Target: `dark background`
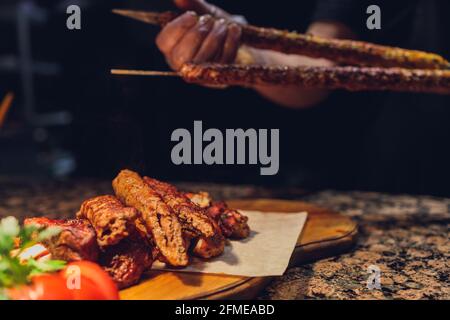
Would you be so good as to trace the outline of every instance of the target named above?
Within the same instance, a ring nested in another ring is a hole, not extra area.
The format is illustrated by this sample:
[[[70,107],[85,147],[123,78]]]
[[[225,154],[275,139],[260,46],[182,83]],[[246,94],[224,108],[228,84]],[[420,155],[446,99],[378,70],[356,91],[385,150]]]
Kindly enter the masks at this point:
[[[0,132],[0,175],[55,178],[88,177],[112,178],[121,168],[128,167],[162,179],[192,181],[202,181],[279,186],[295,186],[306,188],[364,189],[386,191],[420,193],[422,189],[412,185],[411,189],[394,190],[361,182],[360,148],[365,142],[361,133],[378,112],[376,102],[382,94],[365,93],[351,94],[337,92],[326,103],[311,110],[298,111],[281,108],[259,97],[255,92],[244,89],[213,90],[185,84],[180,79],[125,77],[114,77],[108,74],[111,68],[165,70],[169,69],[153,43],[159,29],[110,14],[111,8],[131,8],[155,10],[172,9],[169,1],[160,0],[110,1],[93,0],[78,1],[82,7],[82,31],[69,31],[66,27],[66,6],[77,1],[1,1],[0,21],[0,95],[13,90],[17,97],[5,127]],[[280,174],[273,177],[260,177],[259,166],[173,166],[169,156],[174,143],[169,142],[172,131],[178,128],[192,129],[194,120],[202,120],[206,128],[279,128],[281,132]],[[310,22],[315,6],[315,1],[278,0],[276,6],[270,1],[224,1],[213,1],[228,10],[244,15],[252,24],[304,31]],[[31,81],[23,63],[27,61],[27,51],[32,57]],[[30,23],[24,27],[17,12],[26,12]],[[449,194],[448,188],[442,187],[428,193]],[[56,118],[44,122],[41,116],[56,113]],[[365,24],[365,16],[361,14],[361,24]],[[26,85],[32,81],[32,90]]]

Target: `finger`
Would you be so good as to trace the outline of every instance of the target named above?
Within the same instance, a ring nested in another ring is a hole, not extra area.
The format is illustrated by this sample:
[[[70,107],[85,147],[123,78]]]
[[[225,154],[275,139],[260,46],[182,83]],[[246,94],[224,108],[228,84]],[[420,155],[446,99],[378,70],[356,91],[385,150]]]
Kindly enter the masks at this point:
[[[191,12],[187,12],[171,22],[165,27],[157,37],[156,42],[159,49],[166,55],[171,53],[173,49],[176,45],[183,37],[198,21],[198,17],[195,13]]]
[[[194,58],[199,50],[203,42],[213,27],[214,21],[212,17],[207,15],[201,17],[196,25],[188,31],[175,47],[172,51],[170,59],[172,65],[178,70],[183,64],[187,62],[191,62]]]
[[[223,63],[231,63],[235,60],[240,44],[241,34],[242,32],[240,27],[237,24],[233,23],[228,26],[228,30],[226,39],[223,48],[223,52],[219,62]]]
[[[214,60],[214,59],[223,46],[227,35],[227,24],[224,19],[220,19],[215,21],[214,25],[212,29],[201,46],[194,59],[193,58],[193,62],[198,63],[210,61]]]
[[[230,14],[229,14],[223,10],[203,0],[174,0],[176,6],[183,10],[192,10],[200,14],[209,14],[215,17],[224,18],[230,18]]]

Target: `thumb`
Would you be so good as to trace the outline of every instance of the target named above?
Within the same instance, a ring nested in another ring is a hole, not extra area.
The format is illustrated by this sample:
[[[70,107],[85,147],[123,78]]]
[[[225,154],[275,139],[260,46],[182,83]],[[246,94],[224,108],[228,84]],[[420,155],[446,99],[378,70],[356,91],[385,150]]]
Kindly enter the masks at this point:
[[[215,17],[222,18],[230,18],[229,14],[223,10],[209,3],[204,0],[174,0],[175,5],[179,8],[186,11],[189,10],[195,11],[197,13],[202,15],[205,14],[209,14]]]

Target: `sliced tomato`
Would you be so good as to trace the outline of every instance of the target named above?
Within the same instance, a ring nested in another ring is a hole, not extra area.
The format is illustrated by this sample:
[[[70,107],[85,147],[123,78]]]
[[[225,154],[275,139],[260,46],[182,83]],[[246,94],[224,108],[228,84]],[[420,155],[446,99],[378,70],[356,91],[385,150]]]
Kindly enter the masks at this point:
[[[104,270],[98,265],[92,262],[87,261],[71,262],[62,272],[62,277],[67,281],[67,286],[73,293],[75,299],[82,300],[118,300],[119,296],[117,287],[114,282]]]
[[[72,300],[73,296],[72,292],[67,288],[65,279],[58,274],[46,274],[33,277],[31,285],[14,288],[8,290],[8,295],[11,299],[16,300]]]
[[[14,300],[110,300],[119,300],[118,290],[114,282],[104,270],[98,265],[94,263],[85,261],[70,263],[62,272],[55,274],[46,274],[33,277],[30,285],[13,288],[8,290],[8,296]]]
[[[99,287],[97,287],[95,283],[88,278],[84,277],[86,276],[81,276],[80,279],[80,284],[78,288],[72,288],[71,290],[75,301],[76,300],[106,300],[105,296]]]

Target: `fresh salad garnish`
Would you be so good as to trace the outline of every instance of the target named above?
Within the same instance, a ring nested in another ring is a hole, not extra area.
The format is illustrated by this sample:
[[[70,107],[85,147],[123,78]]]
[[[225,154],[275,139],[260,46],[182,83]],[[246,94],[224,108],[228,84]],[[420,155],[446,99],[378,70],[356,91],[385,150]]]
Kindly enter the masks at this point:
[[[8,299],[7,289],[30,284],[33,277],[40,274],[57,272],[65,267],[66,263],[65,261],[47,259],[37,260],[32,257],[25,260],[20,258],[21,254],[27,249],[43,241],[51,238],[59,234],[61,230],[57,227],[52,227],[46,228],[33,225],[21,226],[15,217],[7,217],[0,220],[0,300]]]

